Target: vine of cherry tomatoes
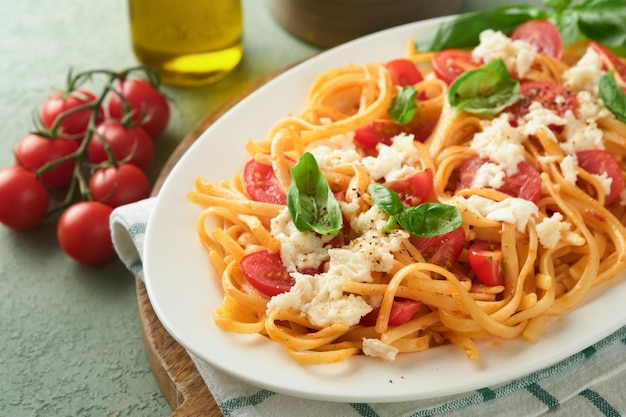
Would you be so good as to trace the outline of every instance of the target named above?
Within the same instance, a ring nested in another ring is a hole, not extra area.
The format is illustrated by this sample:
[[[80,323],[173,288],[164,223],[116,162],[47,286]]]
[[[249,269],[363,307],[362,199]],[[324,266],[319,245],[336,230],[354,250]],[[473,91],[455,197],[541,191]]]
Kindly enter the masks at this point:
[[[105,263],[115,256],[109,229],[109,217],[115,207],[141,200],[149,196],[151,187],[146,171],[152,162],[154,153],[154,140],[166,129],[170,116],[169,102],[159,89],[158,75],[148,67],[135,67],[123,71],[91,70],[68,76],[67,85],[64,91],[57,91],[45,100],[40,110],[37,130],[26,134],[16,146],[14,166],[0,168],[0,223],[9,228],[19,230],[33,229],[54,213],[61,212],[57,225],[57,238],[63,251],[78,262],[93,265]],[[96,76],[106,77],[101,91],[98,95],[85,86],[89,82],[93,83]]]

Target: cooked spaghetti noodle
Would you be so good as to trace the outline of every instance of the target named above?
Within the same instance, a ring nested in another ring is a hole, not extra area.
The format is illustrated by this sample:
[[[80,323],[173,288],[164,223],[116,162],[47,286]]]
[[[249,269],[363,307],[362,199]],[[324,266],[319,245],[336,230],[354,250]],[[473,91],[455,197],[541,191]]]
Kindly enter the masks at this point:
[[[392,360],[398,352],[417,352],[450,343],[458,345],[470,359],[480,357],[474,341],[486,338],[523,338],[533,342],[541,336],[545,323],[578,305],[592,287],[615,277],[626,268],[626,230],[623,224],[626,199],[624,193],[605,206],[612,180],[577,166],[575,142],[572,129],[586,130],[597,140],[586,148],[609,150],[620,165],[620,182],[626,175],[626,126],[605,110],[596,91],[569,84],[580,57],[567,54],[561,61],[538,53],[524,74],[509,70],[521,83],[533,81],[553,82],[575,93],[581,107],[547,114],[544,107],[534,104],[514,122],[511,108],[492,116],[454,111],[447,99],[448,85],[433,74],[430,65],[433,54],[409,50],[406,57],[427,75],[413,85],[418,94],[416,118],[394,135],[393,142],[369,150],[354,142],[355,132],[374,123],[393,126],[388,111],[399,90],[385,64],[350,65],[323,73],[312,84],[304,110],[278,121],[265,138],[245,144],[251,159],[271,173],[276,195],[285,195],[291,183],[290,171],[305,151],[313,153],[347,221],[340,238],[296,230],[284,201],[256,201],[250,192],[251,180],[241,171],[230,180],[217,184],[198,178],[188,200],[205,207],[197,222],[197,233],[220,277],[225,299],[214,313],[214,322],[225,331],[263,335],[284,346],[291,357],[301,363],[330,363],[363,353]],[[463,217],[459,259],[433,256],[437,249],[452,250],[453,238],[438,243],[418,238],[399,228],[382,232],[390,217],[378,208],[367,190],[370,183],[398,181],[417,172],[432,172],[433,191],[426,199],[456,206]],[[476,177],[470,184],[460,179],[469,160],[484,156],[478,140],[499,130],[519,136],[517,158],[541,174],[536,198],[524,198],[501,187],[496,176],[516,176],[493,163],[489,172],[484,164],[469,173]],[[295,283],[288,291],[270,297],[257,289],[242,273],[241,260],[253,253],[280,254],[280,262]],[[486,242],[488,249],[501,256],[501,283],[483,283],[470,263],[470,247],[477,242]],[[412,300],[417,308],[399,323],[393,321],[401,301]],[[383,155],[395,155],[402,160],[393,172]],[[268,179],[257,172],[260,183]]]

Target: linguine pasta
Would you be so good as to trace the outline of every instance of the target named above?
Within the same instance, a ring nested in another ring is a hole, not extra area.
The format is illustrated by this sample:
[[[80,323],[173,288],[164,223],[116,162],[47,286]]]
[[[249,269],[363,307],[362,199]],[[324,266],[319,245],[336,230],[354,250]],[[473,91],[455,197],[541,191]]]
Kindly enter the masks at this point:
[[[491,115],[457,111],[448,100],[449,86],[431,72],[432,53],[422,53],[410,48],[406,56],[425,76],[415,84],[417,113],[405,130],[396,131],[391,144],[379,144],[375,150],[365,149],[354,142],[355,131],[375,123],[391,123],[389,109],[400,90],[385,64],[354,64],[324,72],[311,85],[304,109],[277,122],[264,138],[245,144],[251,160],[271,169],[278,193],[286,194],[291,184],[290,171],[305,152],[311,152],[338,201],[346,224],[338,237],[297,230],[285,203],[256,201],[251,195],[243,169],[225,182],[213,183],[198,177],[188,199],[204,208],[197,222],[197,233],[221,279],[224,299],[213,315],[214,323],[227,332],[262,335],[282,345],[294,360],[307,364],[337,362],[360,353],[392,360],[399,353],[423,351],[443,344],[456,344],[471,360],[480,357],[474,341],[487,338],[520,338],[536,342],[549,322],[581,303],[591,288],[615,278],[626,267],[626,230],[624,226],[624,193],[605,206],[612,180],[583,169],[574,156],[580,150],[609,150],[615,157],[625,177],[626,125],[606,110],[598,96],[597,81],[587,86],[573,81],[581,70],[581,51],[566,50],[562,60],[536,53],[523,75],[513,66],[509,72],[521,82],[548,81],[568,88],[581,106],[564,112],[550,111],[536,102],[515,117],[515,105]],[[463,218],[459,259],[436,259],[432,250],[451,248],[453,241],[435,243],[416,237],[399,227],[384,230],[391,217],[377,206],[368,188],[372,182],[389,183],[423,171],[432,173],[432,191],[426,200],[456,206]],[[477,167],[469,184],[460,179],[465,164],[474,158],[498,160],[498,150],[484,156],[492,143],[501,148],[499,157],[523,161],[539,173],[540,183],[536,198],[517,197],[501,187],[502,177],[511,176],[501,161]],[[247,255],[261,253],[276,254],[293,281],[290,290],[273,296],[262,293],[245,277],[240,264]],[[483,241],[500,256],[502,281],[496,285],[483,283],[469,263],[471,245]],[[413,300],[417,309],[398,325],[391,321],[399,301]]]

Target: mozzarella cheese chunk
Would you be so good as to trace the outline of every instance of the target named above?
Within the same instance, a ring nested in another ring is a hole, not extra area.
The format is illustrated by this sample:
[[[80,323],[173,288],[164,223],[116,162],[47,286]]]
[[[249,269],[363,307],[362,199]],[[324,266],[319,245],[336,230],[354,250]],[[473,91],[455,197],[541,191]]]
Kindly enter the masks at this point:
[[[545,131],[553,140],[557,139],[553,131],[548,126],[564,126],[567,122],[567,120],[551,110],[544,107],[540,102],[535,101],[528,108],[529,112],[522,117],[520,121],[521,125],[521,130],[524,135],[534,135],[540,130]]]
[[[315,233],[309,232],[302,232],[297,229],[291,218],[288,208],[286,206],[278,216],[271,220],[270,233],[281,242],[280,254],[283,263],[289,272],[293,272],[307,268],[316,268],[324,262],[328,260],[328,252],[324,246],[328,241],[332,240],[333,236],[327,236],[321,237]]]
[[[341,323],[351,326],[357,324],[363,316],[370,312],[372,308],[362,297],[352,294],[344,294],[342,287],[342,280],[330,274],[305,275],[297,272],[292,274],[296,282],[289,291],[272,297],[267,305],[267,312],[290,309],[299,312],[315,326],[326,326],[336,323]]]
[[[602,101],[598,96],[594,95],[588,91],[579,91],[576,95],[579,105],[578,114],[578,118],[583,121],[593,120],[594,121],[600,118],[609,117],[613,117],[611,112],[605,107]]]
[[[351,136],[351,133],[346,135],[339,135],[323,141],[318,141],[314,147],[307,149],[315,158],[321,170],[330,170],[340,165],[351,164],[361,160],[362,156],[357,151]]]
[[[520,40],[513,40],[505,35],[501,32],[488,29],[480,33],[479,37],[480,43],[472,52],[473,58],[488,63],[501,58],[504,62],[509,72],[516,73],[519,77],[523,77],[529,70],[537,54],[536,48],[527,42]]]
[[[562,213],[556,212],[550,217],[544,218],[536,227],[537,234],[540,242],[545,248],[554,248],[559,241],[560,241],[562,232],[568,232],[571,227],[570,223],[563,221]]]
[[[371,230],[352,240],[348,246],[351,250],[370,263],[372,271],[383,272],[389,272],[392,268],[394,264],[394,258],[393,253],[397,252],[401,249],[403,244],[410,236],[408,232],[400,229],[395,229],[391,231],[383,234],[378,231]],[[331,256],[331,267],[332,265],[332,254]]]
[[[472,183],[472,187],[478,188],[491,187],[496,189],[501,187],[504,183],[504,178],[506,177],[506,173],[503,166],[488,162],[481,165],[478,169]]]
[[[362,349],[363,353],[369,356],[374,357],[379,357],[384,359],[388,361],[393,361],[399,351],[398,349],[390,345],[384,343],[378,339],[368,338],[362,338]]]
[[[575,65],[564,72],[564,85],[568,88],[576,91],[585,90],[592,92],[597,92],[600,78],[603,74],[602,67],[602,58],[591,48],[587,48],[585,53]]]
[[[488,158],[493,162],[501,166],[505,171],[507,175],[516,174],[518,163],[524,160],[524,150],[522,142],[525,138],[520,132],[520,130],[512,126],[509,122],[509,115],[504,113],[491,121],[482,122],[484,130],[475,134],[470,144],[470,148],[476,152],[483,158]]]
[[[560,164],[561,171],[566,181],[572,183],[576,183],[578,173],[576,167],[577,167],[577,163],[575,155],[568,155],[563,158]]]
[[[589,119],[582,121],[575,117],[571,111],[567,111],[566,116],[567,121],[564,130],[565,141],[560,143],[561,149],[567,154],[573,154],[580,150],[599,149],[604,149],[603,133],[594,119]]]
[[[523,232],[529,222],[534,220],[539,215],[539,208],[532,202],[524,199],[512,197],[504,199],[501,203],[478,195],[473,195],[467,198],[456,196],[453,198],[458,205],[463,206],[472,212],[487,219],[501,221],[506,223],[515,225],[518,231]]]
[[[387,181],[400,178],[416,171],[415,166],[419,164],[420,157],[419,153],[414,144],[414,135],[408,134],[401,134],[394,137],[391,145],[379,144],[377,148],[378,152],[378,156],[369,156],[362,159],[362,162],[365,168],[370,174],[373,180],[385,179]]]
[[[600,174],[602,175],[594,174],[593,175],[600,183],[602,187],[605,194],[606,195],[610,194],[611,189],[611,185],[613,180],[614,179],[610,177],[605,173]]]

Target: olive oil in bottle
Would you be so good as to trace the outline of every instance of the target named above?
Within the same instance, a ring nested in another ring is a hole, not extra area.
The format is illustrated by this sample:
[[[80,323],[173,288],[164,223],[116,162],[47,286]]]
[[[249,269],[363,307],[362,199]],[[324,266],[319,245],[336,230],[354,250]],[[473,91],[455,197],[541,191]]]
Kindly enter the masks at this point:
[[[155,68],[159,73],[163,83],[178,86],[197,86],[212,83],[222,78],[240,62],[243,53],[242,40],[243,26],[241,0],[129,0],[130,27],[133,48],[136,56],[141,64]]]

